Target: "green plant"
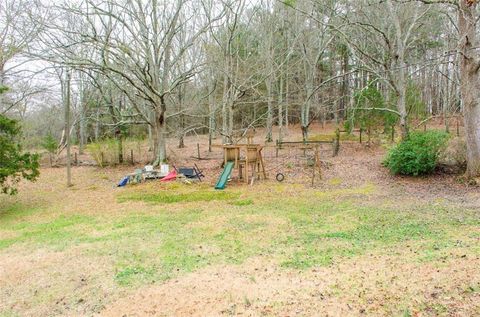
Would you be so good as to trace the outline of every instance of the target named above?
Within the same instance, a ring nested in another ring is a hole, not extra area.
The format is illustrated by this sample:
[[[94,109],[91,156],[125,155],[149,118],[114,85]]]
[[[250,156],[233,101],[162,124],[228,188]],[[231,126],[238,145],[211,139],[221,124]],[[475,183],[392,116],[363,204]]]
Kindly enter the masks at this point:
[[[49,154],[50,166],[53,166],[53,157],[58,147],[58,143],[56,139],[54,138],[52,134],[48,133],[50,134],[46,135],[42,141],[41,145],[48,153]]]
[[[119,197],[119,202],[134,201],[142,201],[150,203],[159,204],[165,204],[178,203],[206,201],[215,201],[230,200],[238,198],[240,194],[235,192],[202,191],[194,191],[186,193],[168,192],[161,191],[156,193],[147,193],[143,192],[139,193],[134,193],[123,195]]]
[[[14,194],[17,192],[16,185],[22,178],[33,182],[39,175],[39,171],[38,154],[23,153],[19,140],[19,136],[21,132],[20,127],[17,121],[8,118],[0,114],[0,191],[7,194]]]
[[[103,167],[109,165],[113,165],[118,164],[119,160],[119,154],[118,141],[114,139],[106,139],[101,141],[92,143],[87,146],[87,149],[93,158],[100,167]]]
[[[345,121],[344,126],[345,130],[351,133],[355,126],[359,126],[359,128],[365,131],[370,135],[371,132],[377,128],[383,126],[385,132],[390,131],[394,127],[398,120],[398,116],[396,114],[386,110],[391,108],[380,91],[377,88],[374,82],[370,82],[368,86],[354,93],[355,107],[347,112],[347,116],[348,120]]]
[[[389,151],[385,160],[384,164],[392,173],[396,174],[411,175],[415,176],[429,174],[433,172],[437,164],[440,152],[446,145],[448,138],[448,133],[437,131],[428,131],[426,132],[415,132],[410,134],[408,138],[394,147]]]

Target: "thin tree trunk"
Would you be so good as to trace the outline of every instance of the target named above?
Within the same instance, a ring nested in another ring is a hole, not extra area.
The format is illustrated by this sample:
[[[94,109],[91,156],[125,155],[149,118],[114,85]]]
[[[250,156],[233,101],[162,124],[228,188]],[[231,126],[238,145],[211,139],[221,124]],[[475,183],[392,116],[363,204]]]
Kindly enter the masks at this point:
[[[310,122],[310,112],[312,100],[313,88],[313,75],[309,73],[307,68],[306,89],[306,98],[309,98],[302,104],[301,115],[301,126],[303,141],[306,141],[308,138],[308,130]]]
[[[4,86],[5,75],[4,77],[4,66],[2,62],[0,60],[1,65],[0,63],[0,89],[6,88]],[[0,111],[3,111],[4,103],[4,94],[2,93],[0,93]]]
[[[340,107],[338,110],[337,119],[339,120],[343,120],[345,116],[346,109],[348,104],[349,80],[349,76],[347,74],[349,66],[349,60],[348,51],[346,47],[345,46],[342,50],[341,70],[343,73],[341,88],[340,93],[341,94],[340,99]]]
[[[67,187],[72,187],[71,174],[71,148],[70,125],[70,114],[71,98],[70,94],[71,94],[70,88],[71,80],[71,75],[69,70],[66,71],[65,88],[65,92],[64,94],[65,98],[64,103],[65,101],[65,126],[66,148],[66,152],[67,158],[66,156],[67,176]]]
[[[215,136],[215,131],[216,127],[215,122],[216,108],[215,95],[213,90],[215,86],[213,85],[212,85],[209,97],[209,107],[208,105],[209,113],[208,123],[209,129],[208,133],[209,143],[209,152],[212,152],[212,145],[213,139]]]
[[[155,160],[153,165],[157,166],[162,163],[166,162],[167,158],[166,151],[166,133],[165,118],[164,111],[160,110],[161,106],[158,106],[155,115],[155,120],[153,129],[154,133],[154,146]]]
[[[480,176],[480,80],[479,67],[480,63],[476,55],[475,49],[479,44],[477,39],[476,26],[478,20],[476,11],[477,3],[468,4],[466,0],[461,0],[458,13],[459,27],[459,34],[462,36],[461,43],[460,66],[461,92],[464,111],[464,121],[466,134],[467,152],[467,177],[473,178]]]
[[[229,138],[229,120],[228,122],[229,115],[230,105],[229,107],[231,90],[230,80],[228,77],[230,73],[230,63],[229,61],[230,59],[227,55],[226,62],[226,74],[224,74],[223,87],[223,92],[222,109],[221,113],[222,117],[222,125],[223,143],[227,143]]]
[[[99,138],[100,130],[100,108],[99,106],[97,107],[95,123],[94,136],[95,142],[97,142]]]
[[[272,142],[272,138],[273,120],[273,115],[272,94],[272,81],[270,75],[266,80],[267,96],[268,100],[267,101],[267,127],[266,142]]]
[[[285,125],[286,133],[288,133],[289,123],[289,108],[290,96],[289,92],[290,92],[289,88],[288,71],[286,74],[285,97]]]
[[[280,77],[279,88],[278,109],[278,141],[281,142],[283,141],[283,102],[284,78],[283,74],[282,73]]]
[[[79,72],[79,76],[80,80],[79,82],[80,96],[79,108],[80,113],[79,130],[79,154],[83,154],[84,150],[85,141],[86,137],[85,136],[86,130],[85,126],[86,122],[85,113],[86,109],[85,100],[85,91],[83,74]]]
[[[406,139],[408,135],[408,122],[406,104],[406,72],[405,53],[405,49],[402,37],[402,31],[400,23],[397,17],[394,21],[396,30],[396,41],[397,45],[395,58],[396,58],[394,65],[396,66],[393,72],[396,73],[392,76],[395,77],[394,85],[396,89],[397,97],[397,109],[400,115],[400,121],[401,135],[402,139]]]
[[[118,154],[119,164],[123,164],[124,160],[124,158],[123,151],[124,153],[123,146],[123,136],[121,132],[121,130],[118,134],[117,139],[118,150]]]

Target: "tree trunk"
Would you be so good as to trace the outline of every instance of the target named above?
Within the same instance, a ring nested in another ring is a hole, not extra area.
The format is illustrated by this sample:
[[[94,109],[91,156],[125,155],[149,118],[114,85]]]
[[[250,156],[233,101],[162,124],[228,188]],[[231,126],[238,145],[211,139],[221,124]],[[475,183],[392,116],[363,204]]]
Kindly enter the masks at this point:
[[[183,109],[183,105],[184,101],[183,98],[185,94],[185,86],[180,86],[179,89],[178,97],[179,103],[178,101],[179,107],[178,112],[180,113],[179,116],[180,127],[179,136],[179,143],[178,148],[183,149],[181,148],[185,148],[184,138],[185,136],[185,117],[183,113],[182,114]]]
[[[340,106],[336,115],[339,120],[344,120],[346,111],[348,105],[349,81],[349,77],[347,74],[349,66],[349,59],[348,50],[345,48],[343,48],[341,54],[341,70],[343,73],[342,81],[340,91]]]
[[[224,76],[223,89],[222,112],[221,110],[222,120],[222,127],[223,143],[227,143],[230,136],[229,133],[229,111],[231,107],[229,106],[230,100],[230,87],[231,87],[229,79],[227,75],[225,74]],[[227,63],[229,63],[228,61],[227,59]],[[229,67],[226,68],[229,69]]]
[[[233,136],[234,118],[233,101],[231,100],[229,100],[228,107],[228,141],[229,143],[233,143]]]
[[[478,19],[476,12],[477,3],[471,3],[466,0],[461,0],[459,8],[459,33],[461,37],[460,70],[461,94],[464,111],[464,119],[466,135],[467,153],[467,177],[480,177],[480,81],[479,68],[480,62],[476,57],[476,52],[475,48],[479,46],[476,33],[476,23]]]
[[[310,122],[310,112],[312,100],[313,90],[313,75],[307,77],[306,81],[306,96],[307,100],[302,104],[301,115],[301,127],[303,139],[305,142],[308,138],[308,130]]]
[[[279,87],[278,104],[278,141],[281,142],[283,141],[283,94],[284,78],[282,74],[280,77]]]
[[[4,68],[3,64],[0,64],[0,89],[4,88],[4,72]],[[0,111],[3,111],[4,104],[3,93],[0,93]]]
[[[97,106],[96,117],[95,121],[94,138],[95,142],[97,142],[99,138],[100,130],[100,106]]]
[[[399,91],[397,93],[397,108],[400,114],[400,123],[402,141],[406,139],[408,135],[408,121],[406,107],[406,97],[405,88],[403,88],[399,87]]]
[[[404,40],[404,36],[409,36],[404,34],[402,26],[398,14],[391,1],[390,0],[386,2],[392,17],[392,22],[395,28],[395,37],[396,47],[393,51],[394,59],[392,64],[393,68],[389,70],[391,81],[397,96],[397,109],[400,115],[400,124],[402,141],[406,139],[408,135],[408,122],[406,104],[407,74],[407,66],[405,61],[406,47],[406,40]]]
[[[209,99],[209,119],[208,124],[209,128],[208,135],[209,143],[209,147],[208,151],[212,153],[212,143],[215,136],[216,122],[215,124],[216,106],[215,95],[213,90],[210,92]],[[216,88],[215,87],[213,83],[212,85],[212,89]]]
[[[308,139],[308,126],[304,126],[302,123],[301,127],[302,135],[302,139],[305,143]]]
[[[148,124],[148,150],[149,152],[154,151],[155,145],[155,138],[153,134],[153,129],[151,124]],[[154,113],[151,111],[149,111],[148,114],[149,121],[152,122],[155,120],[154,117]]]
[[[154,135],[154,146],[155,160],[153,164],[154,166],[158,166],[162,163],[166,162],[167,157],[166,152],[166,129],[165,122],[164,111],[158,109],[155,114],[155,120],[153,129]]]
[[[288,72],[287,71],[286,75],[285,98],[285,131],[288,135],[289,121],[289,108],[290,96],[289,92],[290,92],[289,88],[289,84]]]
[[[66,77],[64,85],[65,89],[64,95],[65,101],[64,99],[65,105],[65,125],[66,147],[67,155],[66,159],[67,171],[67,187],[72,187],[71,174],[71,148],[70,125],[70,102],[71,104],[70,89],[71,76],[69,70],[67,70]]]
[[[273,120],[273,116],[272,95],[272,80],[270,76],[266,79],[267,96],[268,100],[267,101],[267,127],[266,142],[272,142],[272,138]]]
[[[400,121],[401,137],[404,141],[408,136],[408,115],[406,107],[406,73],[406,66],[402,41],[400,35],[397,41],[399,47],[397,51],[396,62],[396,68],[392,71],[396,73],[392,76],[395,78],[394,82],[394,86],[396,91],[397,99],[397,109],[399,113],[400,117]]]
[[[118,135],[118,156],[119,164],[122,164],[124,162],[123,147],[123,137],[121,131]]]
[[[80,113],[79,128],[79,154],[83,154],[84,153],[84,149],[86,138],[85,136],[86,132],[86,120],[85,113],[86,115],[85,91],[83,75],[82,73],[79,73],[79,77],[80,79],[79,83],[80,95],[79,109]]]

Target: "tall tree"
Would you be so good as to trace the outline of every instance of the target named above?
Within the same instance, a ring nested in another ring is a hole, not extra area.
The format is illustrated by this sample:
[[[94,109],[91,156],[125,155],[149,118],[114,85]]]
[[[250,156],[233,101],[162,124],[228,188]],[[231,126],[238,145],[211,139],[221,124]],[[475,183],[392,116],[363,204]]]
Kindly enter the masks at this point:
[[[88,68],[104,74],[128,97],[137,113],[137,117],[152,127],[154,139],[155,165],[166,160],[166,115],[169,98],[178,86],[188,81],[199,72],[199,64],[192,64],[182,72],[173,73],[173,68],[177,65],[208,28],[208,21],[192,18],[197,15],[196,8],[200,3],[194,0],[178,0],[171,2],[160,2],[156,0],[140,1],[108,1],[100,2],[87,0],[79,5],[65,4],[63,8],[63,16],[71,22],[68,26],[59,22],[54,28],[62,34],[50,33],[47,41],[55,48],[55,53],[61,55],[63,62],[74,68]],[[88,46],[92,51],[91,55],[79,57],[75,48]],[[188,29],[186,37],[180,36],[180,29]],[[149,108],[144,108],[137,102],[140,98]],[[221,11],[218,16],[212,17],[211,21],[217,20],[222,15]],[[205,2],[205,10],[214,9]]]
[[[479,42],[477,25],[480,17],[478,10],[478,0],[418,0],[427,4],[452,4],[457,12],[458,24],[458,47],[460,63],[460,87],[466,136],[467,152],[467,177],[480,177],[480,58],[478,52]]]

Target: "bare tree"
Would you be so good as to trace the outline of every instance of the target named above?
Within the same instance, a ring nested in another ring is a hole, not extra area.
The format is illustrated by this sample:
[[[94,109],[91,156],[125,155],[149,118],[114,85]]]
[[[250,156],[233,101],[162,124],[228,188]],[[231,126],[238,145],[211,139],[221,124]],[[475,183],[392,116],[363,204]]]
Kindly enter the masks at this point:
[[[9,84],[9,79],[18,78],[25,70],[22,66],[29,61],[25,53],[32,44],[44,27],[44,16],[37,1],[15,0],[0,0],[0,88]],[[4,101],[8,94],[0,94],[0,111],[5,112],[13,108],[12,103],[5,105]]]
[[[155,165],[166,160],[166,114],[168,107],[168,99],[177,87],[188,81],[199,72],[199,64],[191,64],[182,72],[173,72],[174,68],[207,30],[210,22],[194,18],[198,2],[193,0],[180,0],[173,2],[159,2],[155,0],[143,1],[107,1],[100,3],[91,0],[87,0],[79,5],[62,5],[63,16],[74,23],[67,28],[65,24],[58,23],[54,28],[60,33],[50,33],[45,42],[52,43],[56,53],[61,55],[64,63],[76,68],[87,68],[101,73],[111,80],[128,98],[136,111],[137,118],[152,126],[154,141]],[[77,53],[79,47],[88,47],[91,55],[79,57]],[[180,30],[185,28],[189,30],[186,37],[180,36]],[[212,17],[213,22],[223,14],[219,12],[218,16]],[[145,103],[148,108],[141,107]],[[144,100],[139,105],[138,100]]]

